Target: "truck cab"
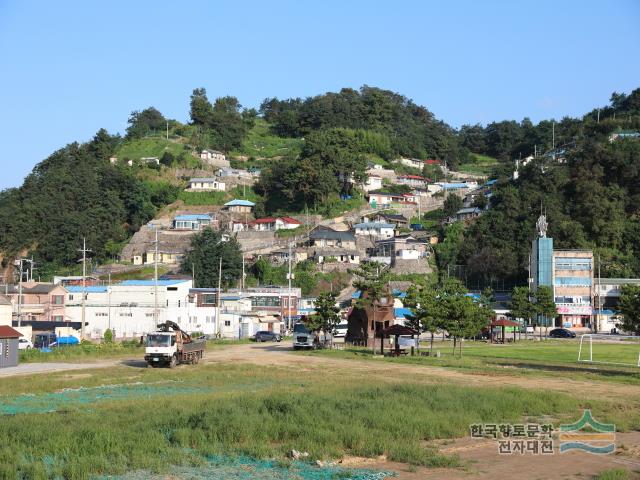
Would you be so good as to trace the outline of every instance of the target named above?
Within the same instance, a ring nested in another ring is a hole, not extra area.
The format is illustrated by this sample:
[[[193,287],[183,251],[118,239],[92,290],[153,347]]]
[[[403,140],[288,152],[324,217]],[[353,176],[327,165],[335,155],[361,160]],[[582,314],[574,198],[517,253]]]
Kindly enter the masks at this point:
[[[293,332],[293,346],[294,350],[297,350],[305,348],[318,348],[318,335],[315,333],[308,330],[304,323],[300,322],[294,325]]]
[[[177,352],[176,339],[176,334],[173,332],[155,332],[147,335],[147,338],[145,352],[145,360],[159,364],[167,363],[171,361],[170,359],[175,356]]]

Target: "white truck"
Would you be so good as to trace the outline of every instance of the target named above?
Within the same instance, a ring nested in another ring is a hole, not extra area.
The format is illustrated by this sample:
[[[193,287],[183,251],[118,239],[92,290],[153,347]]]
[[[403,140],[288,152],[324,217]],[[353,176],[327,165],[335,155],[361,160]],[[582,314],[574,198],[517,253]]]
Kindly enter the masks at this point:
[[[172,368],[181,363],[186,363],[197,364],[204,355],[204,351],[206,343],[204,339],[193,340],[190,335],[180,329],[180,328],[175,322],[167,321],[157,326],[157,331],[147,334],[147,338],[144,358],[149,367],[166,366]]]

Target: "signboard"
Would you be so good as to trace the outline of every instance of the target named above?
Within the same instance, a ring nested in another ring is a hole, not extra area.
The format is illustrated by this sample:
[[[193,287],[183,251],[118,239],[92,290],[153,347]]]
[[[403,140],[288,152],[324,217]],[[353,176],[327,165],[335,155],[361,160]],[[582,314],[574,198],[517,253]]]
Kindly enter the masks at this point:
[[[399,346],[404,347],[418,347],[418,339],[407,338],[405,337],[400,337],[398,340]]]
[[[570,306],[566,305],[557,306],[557,312],[560,314],[584,315],[592,315],[592,307],[589,305],[581,305],[583,306],[574,305]]]

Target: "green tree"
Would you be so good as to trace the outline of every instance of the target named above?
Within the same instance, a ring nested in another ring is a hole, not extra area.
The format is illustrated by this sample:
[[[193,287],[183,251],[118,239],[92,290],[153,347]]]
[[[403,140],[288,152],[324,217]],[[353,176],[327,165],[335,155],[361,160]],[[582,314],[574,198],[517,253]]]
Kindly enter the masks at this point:
[[[165,129],[166,125],[166,119],[158,110],[153,107],[150,107],[141,111],[133,111],[128,120],[129,125],[126,131],[126,138],[129,139],[142,138],[150,133],[159,131]]]
[[[624,285],[621,290],[619,309],[623,315],[623,321],[621,325],[622,329],[625,331],[635,335],[640,335],[640,285],[633,285]]]
[[[519,318],[523,319],[525,325],[531,325],[532,320],[536,314],[536,307],[532,300],[532,296],[528,287],[514,287],[511,297],[510,310],[511,317],[515,319]]]
[[[445,327],[445,320],[441,306],[438,299],[438,293],[436,289],[429,286],[420,290],[413,285],[408,292],[404,304],[411,309],[412,313],[407,319],[406,325],[420,332],[423,331],[430,333],[430,355],[433,351],[433,345],[435,333]]]
[[[322,330],[325,334],[329,334],[333,335],[335,332],[335,328],[340,321],[339,313],[341,309],[336,304],[336,296],[330,292],[323,292],[316,298],[315,303],[316,318],[318,319],[319,330]]]
[[[544,320],[545,326],[545,330],[547,330],[550,322],[553,327],[553,321],[557,315],[557,310],[553,295],[553,289],[549,286],[541,285],[537,287],[535,294],[535,303],[534,305],[536,314],[540,315]]]
[[[446,197],[444,204],[444,212],[446,217],[452,216],[459,210],[463,207],[463,202],[462,198],[455,194],[451,194]]]
[[[194,273],[194,281],[198,287],[209,288],[218,286],[220,267],[222,267],[221,282],[225,288],[236,284],[242,274],[242,255],[239,244],[235,238],[225,240],[220,233],[209,228],[206,228],[193,236],[191,242],[192,250],[187,253],[182,264],[182,271],[189,274]]]

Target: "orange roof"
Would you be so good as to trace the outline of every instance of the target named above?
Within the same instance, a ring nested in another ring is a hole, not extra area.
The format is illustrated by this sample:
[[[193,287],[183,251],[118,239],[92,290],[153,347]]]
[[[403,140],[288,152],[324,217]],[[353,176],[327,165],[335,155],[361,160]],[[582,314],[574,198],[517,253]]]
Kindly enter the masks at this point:
[[[0,326],[0,338],[18,338],[23,336],[21,333],[11,327],[7,326]]]

